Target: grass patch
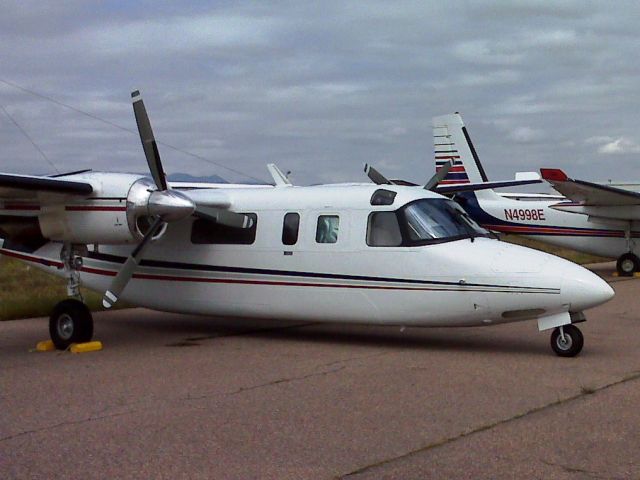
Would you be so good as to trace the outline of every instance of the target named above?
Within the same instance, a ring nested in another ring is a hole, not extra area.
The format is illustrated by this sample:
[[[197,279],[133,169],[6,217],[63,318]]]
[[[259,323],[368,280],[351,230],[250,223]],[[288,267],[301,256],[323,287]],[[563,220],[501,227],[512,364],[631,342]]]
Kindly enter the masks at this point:
[[[47,273],[20,261],[5,257],[0,257],[0,321],[21,318],[29,318],[39,316],[48,316],[55,305],[60,301],[67,298],[66,287],[66,280]],[[83,299],[92,311],[103,310],[102,303],[102,295],[85,288],[81,288]],[[117,305],[121,308],[126,305]]]
[[[612,259],[592,255],[565,248],[558,247],[534,240],[514,235],[510,235],[500,234],[500,239],[510,243],[521,245],[539,250],[564,258],[578,264],[583,264],[605,262],[609,261]]]

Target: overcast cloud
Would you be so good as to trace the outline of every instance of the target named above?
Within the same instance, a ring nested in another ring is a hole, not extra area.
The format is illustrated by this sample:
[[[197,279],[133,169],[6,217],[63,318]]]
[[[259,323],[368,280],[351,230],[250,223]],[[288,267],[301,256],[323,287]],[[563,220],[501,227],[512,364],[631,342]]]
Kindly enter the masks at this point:
[[[368,161],[391,177],[423,182],[434,171],[430,117],[460,110],[491,179],[512,178],[516,171],[559,166],[575,177],[591,180],[640,180],[640,134],[638,129],[640,106],[640,33],[640,5],[636,2],[542,1],[404,1],[242,2],[232,1],[178,3],[113,1],[96,4],[77,0],[62,2],[4,0],[0,6],[0,79],[17,84],[129,129],[136,130],[128,94],[137,87],[142,91],[157,139],[268,181],[265,164],[275,162],[300,184],[364,179],[361,165]],[[147,171],[138,136],[120,130],[0,82],[0,102],[60,170]],[[52,168],[0,110],[0,171],[22,173],[54,173]],[[217,174],[233,181],[246,180],[238,174],[161,146],[166,171],[204,175]]]

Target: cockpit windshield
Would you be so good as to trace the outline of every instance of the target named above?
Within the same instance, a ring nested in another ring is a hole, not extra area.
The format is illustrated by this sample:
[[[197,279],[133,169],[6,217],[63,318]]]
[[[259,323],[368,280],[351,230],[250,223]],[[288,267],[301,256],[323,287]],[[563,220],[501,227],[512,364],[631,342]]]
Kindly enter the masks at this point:
[[[482,236],[489,236],[488,232],[477,225],[459,205],[449,199],[421,199],[408,204],[396,211],[377,211],[370,213],[367,232],[367,245],[375,247],[391,247],[423,245]]]
[[[423,199],[411,203],[400,209],[398,217],[406,237],[406,244],[417,245],[439,241],[452,240],[464,238],[472,238],[480,236],[489,236],[488,232],[475,223],[461,207],[453,201],[445,199]]]

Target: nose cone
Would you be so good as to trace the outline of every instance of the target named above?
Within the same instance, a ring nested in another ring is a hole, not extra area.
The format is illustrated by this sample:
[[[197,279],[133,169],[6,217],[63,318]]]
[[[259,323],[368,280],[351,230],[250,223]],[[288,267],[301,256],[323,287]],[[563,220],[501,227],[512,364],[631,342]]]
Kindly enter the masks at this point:
[[[162,217],[163,221],[176,221],[191,215],[195,210],[195,205],[193,201],[180,192],[173,190],[167,190],[165,191],[155,191],[151,193],[148,202],[148,209],[149,215]]]
[[[563,303],[569,304],[570,311],[578,312],[604,303],[612,299],[615,293],[608,283],[592,272],[584,268],[574,264],[569,264],[563,271],[561,290],[561,294],[563,298]]]

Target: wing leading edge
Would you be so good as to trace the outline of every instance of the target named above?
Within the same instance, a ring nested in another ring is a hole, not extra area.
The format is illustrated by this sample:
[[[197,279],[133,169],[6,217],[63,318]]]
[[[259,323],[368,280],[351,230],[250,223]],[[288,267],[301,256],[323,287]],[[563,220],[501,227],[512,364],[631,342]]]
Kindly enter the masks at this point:
[[[83,182],[71,181],[58,178],[0,173],[0,199],[12,200],[31,199],[38,198],[39,194],[48,194],[71,195],[87,196],[93,192],[93,188],[91,184]]]
[[[581,180],[576,180],[569,178],[561,169],[546,169],[542,168],[541,172],[543,179],[549,182],[555,190],[562,194],[570,200],[583,206],[619,206],[640,205],[640,193],[610,186],[593,183]]]

